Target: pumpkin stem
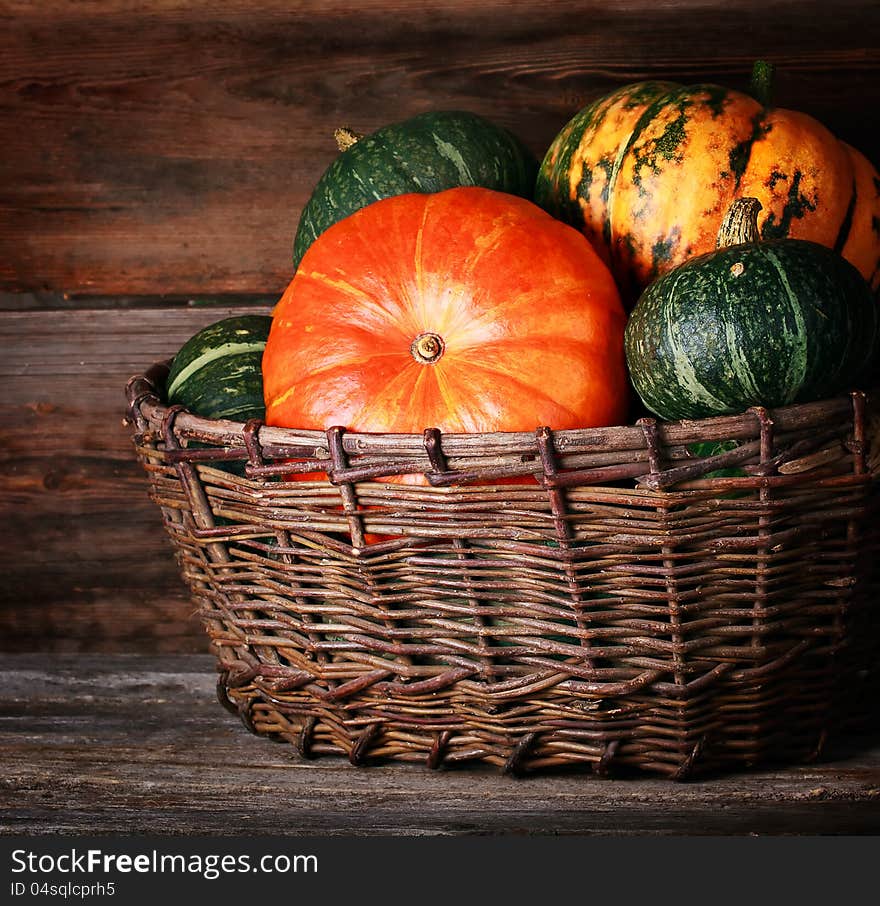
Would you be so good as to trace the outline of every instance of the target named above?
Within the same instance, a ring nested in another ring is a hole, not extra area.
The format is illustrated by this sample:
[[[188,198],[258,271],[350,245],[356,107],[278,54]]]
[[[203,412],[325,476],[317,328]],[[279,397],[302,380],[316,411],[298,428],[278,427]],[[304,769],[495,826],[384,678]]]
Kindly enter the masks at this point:
[[[346,151],[361,139],[363,135],[355,132],[351,129],[347,127],[340,127],[334,130],[334,138],[340,152]]]
[[[760,241],[760,235],[757,222],[758,214],[763,207],[757,198],[749,197],[742,197],[734,200],[729,207],[725,215],[718,233],[716,243],[716,248],[725,248],[731,246],[745,244],[754,244]]]
[[[763,106],[768,108],[772,103],[773,86],[775,69],[774,64],[767,61],[759,60],[754,63],[750,83],[749,94]]]
[[[410,351],[414,359],[420,364],[432,364],[438,360],[443,354],[445,347],[442,339],[439,335],[432,333],[422,333],[411,344]]]

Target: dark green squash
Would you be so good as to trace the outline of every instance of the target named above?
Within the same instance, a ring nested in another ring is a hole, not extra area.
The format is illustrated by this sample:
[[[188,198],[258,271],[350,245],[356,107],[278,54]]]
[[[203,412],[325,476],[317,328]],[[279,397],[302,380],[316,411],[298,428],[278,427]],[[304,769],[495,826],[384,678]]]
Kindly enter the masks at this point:
[[[536,157],[513,134],[476,114],[460,111],[423,112],[402,122],[390,124],[362,138],[342,129],[336,134],[341,153],[322,175],[302,211],[294,242],[293,258],[295,268],[312,242],[331,225],[370,203],[387,197],[408,193],[431,193],[462,186],[478,186],[531,198],[538,166]]]
[[[647,286],[633,310],[625,332],[625,349],[632,382],[644,404],[663,419],[696,418],[739,412],[755,404],[771,407],[823,398],[853,388],[854,383],[868,380],[877,344],[879,310],[869,286],[853,265],[832,250],[812,242],[792,239],[760,240],[757,228],[758,200],[743,197],[732,204],[719,233],[717,250],[691,259]]]
[[[191,413],[211,419],[226,419],[243,422],[251,418],[262,418],[265,413],[261,365],[262,357],[272,320],[270,316],[254,314],[223,319],[199,331],[184,344],[173,359],[166,385],[168,404],[183,404]]]

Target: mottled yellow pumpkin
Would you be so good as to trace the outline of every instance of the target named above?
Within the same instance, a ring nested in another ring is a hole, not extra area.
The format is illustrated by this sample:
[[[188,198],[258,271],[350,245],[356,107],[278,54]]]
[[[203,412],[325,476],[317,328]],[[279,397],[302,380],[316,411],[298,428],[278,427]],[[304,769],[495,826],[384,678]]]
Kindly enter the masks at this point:
[[[809,115],[766,104],[771,66],[756,63],[752,95],[714,85],[683,86],[668,82],[646,82],[625,86],[582,109],[557,135],[543,160],[536,186],[536,201],[554,215],[580,229],[610,265],[629,303],[654,279],[693,256],[712,250],[723,215],[735,197],[756,197],[762,205],[759,226],[762,239],[805,238],[836,250],[852,263],[875,290],[880,286],[880,177],[871,162]]]

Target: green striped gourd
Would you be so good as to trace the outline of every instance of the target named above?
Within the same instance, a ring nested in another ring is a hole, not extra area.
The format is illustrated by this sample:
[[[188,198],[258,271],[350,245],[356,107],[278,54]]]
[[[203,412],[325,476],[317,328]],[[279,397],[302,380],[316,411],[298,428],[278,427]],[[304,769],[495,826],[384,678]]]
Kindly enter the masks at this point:
[[[191,413],[211,419],[226,419],[243,422],[251,418],[262,418],[265,413],[261,364],[263,352],[271,324],[271,316],[255,314],[225,318],[199,331],[184,344],[173,359],[166,385],[168,404],[183,404]]]
[[[744,197],[732,203],[718,236],[718,250],[694,258],[659,278],[642,293],[630,316],[625,335],[625,349],[632,382],[641,400],[650,410],[664,419],[695,418],[739,412],[755,404],[771,407],[823,398],[853,388],[854,383],[868,379],[877,344],[878,310],[871,289],[855,267],[834,251],[811,241],[790,239],[760,240],[757,227],[758,200]]]
[[[391,196],[409,193],[431,193],[462,186],[478,186],[532,198],[538,161],[516,136],[479,115],[463,111],[436,111],[419,114],[406,120],[388,125],[366,136],[358,136],[348,130],[337,130],[337,140],[341,152],[322,175],[302,211],[294,242],[293,257],[295,268],[312,242],[331,225],[372,202]]]

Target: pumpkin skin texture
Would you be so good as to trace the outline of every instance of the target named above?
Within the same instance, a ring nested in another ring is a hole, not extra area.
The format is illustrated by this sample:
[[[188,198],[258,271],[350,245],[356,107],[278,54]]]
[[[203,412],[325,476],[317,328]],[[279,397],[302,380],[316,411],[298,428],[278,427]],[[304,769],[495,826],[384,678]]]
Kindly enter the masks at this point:
[[[294,242],[293,265],[298,266],[308,246],[329,226],[368,204],[389,196],[411,193],[432,193],[459,186],[478,186],[532,198],[538,161],[516,136],[479,115],[463,111],[437,111],[424,113],[384,127],[351,143],[330,165],[318,181],[301,214]]]
[[[192,413],[211,419],[226,419],[243,422],[251,418],[263,418],[264,412],[261,360],[272,319],[267,315],[255,314],[225,318],[198,331],[182,346],[173,359],[167,380],[167,396],[169,404],[182,404]]]
[[[668,82],[648,82],[625,86],[579,111],[554,139],[542,162],[536,183],[536,201],[547,210],[581,230],[593,242],[615,274],[627,305],[653,280],[692,257],[713,250],[717,226],[734,198],[755,196],[762,204],[759,231],[764,239],[803,238],[835,249],[852,263],[875,290],[880,284],[880,175],[862,154],[834,137],[823,125],[803,113],[767,106],[746,93],[711,85],[684,86]]]
[[[420,433],[429,426],[448,432],[532,431],[545,424],[557,429],[617,424],[627,415],[629,391],[623,352],[624,311],[611,274],[581,234],[546,214],[530,201],[482,188],[457,188],[434,194],[405,194],[376,202],[331,227],[312,244],[275,310],[263,360],[266,420],[271,425],[321,430],[336,425],[360,432]]]
[[[740,412],[751,406],[773,407],[819,399],[855,388],[855,383],[866,378],[873,364],[878,332],[878,309],[869,286],[855,267],[830,248],[805,240],[780,239],[758,241],[754,224],[753,239],[696,257],[659,278],[645,290],[631,313],[625,334],[626,356],[634,387],[647,408],[664,419],[696,418]],[[751,199],[740,199],[736,204],[744,208]]]

